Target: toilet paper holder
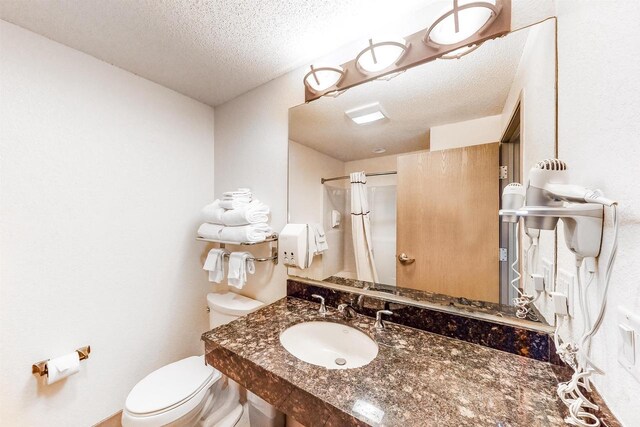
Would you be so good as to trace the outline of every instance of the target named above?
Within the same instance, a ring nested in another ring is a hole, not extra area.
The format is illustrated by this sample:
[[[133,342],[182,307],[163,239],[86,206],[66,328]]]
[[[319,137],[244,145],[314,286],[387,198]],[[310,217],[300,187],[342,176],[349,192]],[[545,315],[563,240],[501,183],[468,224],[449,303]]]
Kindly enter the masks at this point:
[[[41,376],[47,375],[48,371],[47,362],[51,359],[47,359],[33,364],[32,367],[32,374],[38,374]],[[86,346],[75,350],[79,355],[79,360],[84,360],[89,358],[90,351],[90,346]]]

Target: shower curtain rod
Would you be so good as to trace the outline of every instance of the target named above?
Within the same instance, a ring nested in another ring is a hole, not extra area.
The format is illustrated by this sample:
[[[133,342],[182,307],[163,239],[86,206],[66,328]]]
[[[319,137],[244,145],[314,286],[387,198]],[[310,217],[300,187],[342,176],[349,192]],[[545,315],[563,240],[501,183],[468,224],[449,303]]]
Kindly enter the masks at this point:
[[[365,176],[369,177],[371,176],[375,176],[390,175],[397,174],[397,171],[386,171],[388,172],[383,172],[365,173]],[[347,175],[348,176],[344,176],[329,178],[321,178],[321,184],[324,184],[325,182],[337,180],[348,179],[351,177]]]

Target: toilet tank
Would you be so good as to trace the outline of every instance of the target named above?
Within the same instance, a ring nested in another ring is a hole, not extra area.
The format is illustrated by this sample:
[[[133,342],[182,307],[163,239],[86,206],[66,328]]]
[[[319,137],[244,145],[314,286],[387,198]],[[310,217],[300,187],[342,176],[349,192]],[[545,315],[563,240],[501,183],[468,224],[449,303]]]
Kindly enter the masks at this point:
[[[207,296],[207,302],[209,309],[209,318],[210,328],[212,329],[218,326],[226,324],[240,317],[248,314],[264,306],[264,303],[229,291],[221,293],[209,293]]]

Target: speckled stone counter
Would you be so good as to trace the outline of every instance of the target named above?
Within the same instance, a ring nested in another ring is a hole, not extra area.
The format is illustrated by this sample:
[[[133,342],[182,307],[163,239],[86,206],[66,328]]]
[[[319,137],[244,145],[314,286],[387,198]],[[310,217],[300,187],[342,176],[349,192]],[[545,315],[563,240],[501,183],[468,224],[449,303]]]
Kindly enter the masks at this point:
[[[346,322],[334,308],[324,317],[318,314],[318,304],[286,297],[246,317],[203,334],[207,362],[284,412],[309,427],[322,426],[378,425],[383,426],[524,426],[563,426],[564,407],[555,394],[557,366],[426,332],[388,323],[384,331],[374,330],[372,318],[360,315]],[[360,368],[343,370],[330,370],[303,362],[286,351],[280,344],[279,334],[290,326],[301,322],[322,320],[346,323],[369,334],[379,345],[379,354],[370,364]]]

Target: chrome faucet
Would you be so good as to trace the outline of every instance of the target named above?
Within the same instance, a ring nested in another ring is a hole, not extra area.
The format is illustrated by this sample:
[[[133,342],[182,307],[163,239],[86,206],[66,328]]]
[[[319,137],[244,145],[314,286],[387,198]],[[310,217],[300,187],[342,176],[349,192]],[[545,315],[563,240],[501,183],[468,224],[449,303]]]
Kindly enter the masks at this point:
[[[327,311],[325,304],[325,298],[319,295],[315,294],[311,295],[312,298],[315,298],[320,300],[320,306],[319,311],[318,309],[319,314],[324,315],[328,312]]]
[[[340,304],[338,307],[338,311],[342,314],[345,319],[352,319],[356,317],[357,313],[357,312],[354,307],[349,304]]]
[[[385,328],[384,322],[381,317],[383,314],[388,315],[392,315],[393,313],[392,311],[388,310],[380,310],[376,312],[376,320],[374,326],[375,329],[382,330]]]

